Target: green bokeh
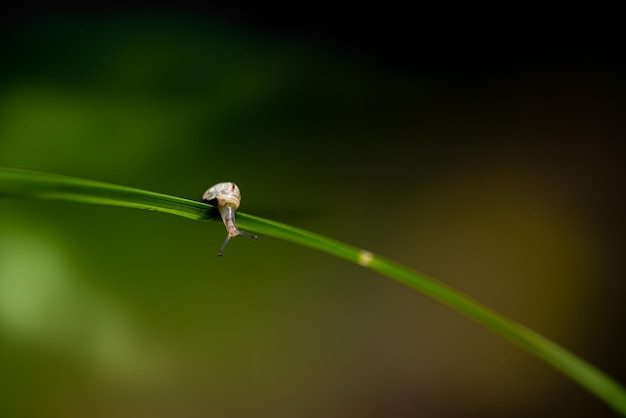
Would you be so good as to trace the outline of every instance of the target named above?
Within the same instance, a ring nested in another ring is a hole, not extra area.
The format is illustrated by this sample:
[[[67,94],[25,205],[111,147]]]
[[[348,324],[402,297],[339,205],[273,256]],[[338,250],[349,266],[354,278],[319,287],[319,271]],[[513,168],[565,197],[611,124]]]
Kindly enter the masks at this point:
[[[0,78],[0,165],[84,177],[196,199],[213,183],[235,180],[242,189],[244,211],[283,221],[379,252],[449,283],[556,340],[610,372],[614,361],[604,359],[609,332],[592,324],[611,321],[602,304],[612,302],[610,289],[619,273],[619,258],[612,254],[611,220],[604,211],[611,193],[599,187],[612,176],[604,166],[617,158],[603,120],[585,103],[571,104],[567,94],[553,97],[549,92],[580,91],[575,76],[542,92],[543,68],[456,91],[421,78],[398,78],[307,44],[260,37],[200,19],[116,19],[95,21],[51,20],[17,29],[5,53]],[[413,416],[424,411],[433,416],[518,416],[606,412],[603,405],[532,358],[448,310],[400,286],[338,260],[265,237],[232,241],[221,260],[215,256],[226,233],[221,225],[196,223],[160,214],[97,206],[2,200],[0,210],[0,416],[181,416]],[[614,103],[595,86],[605,73],[598,70],[585,94],[609,109]],[[578,170],[584,160],[594,170]]]

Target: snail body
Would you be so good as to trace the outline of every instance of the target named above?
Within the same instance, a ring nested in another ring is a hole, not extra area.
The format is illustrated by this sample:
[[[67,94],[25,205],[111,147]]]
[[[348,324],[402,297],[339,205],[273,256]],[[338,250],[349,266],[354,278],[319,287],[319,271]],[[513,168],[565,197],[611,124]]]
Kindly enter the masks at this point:
[[[221,257],[224,249],[230,240],[237,235],[243,235],[256,240],[258,237],[247,232],[240,230],[237,226],[235,220],[235,211],[239,208],[241,200],[241,194],[237,185],[231,182],[223,182],[215,185],[208,189],[203,195],[202,200],[207,203],[217,208],[226,227],[227,231],[227,236],[217,256]]]

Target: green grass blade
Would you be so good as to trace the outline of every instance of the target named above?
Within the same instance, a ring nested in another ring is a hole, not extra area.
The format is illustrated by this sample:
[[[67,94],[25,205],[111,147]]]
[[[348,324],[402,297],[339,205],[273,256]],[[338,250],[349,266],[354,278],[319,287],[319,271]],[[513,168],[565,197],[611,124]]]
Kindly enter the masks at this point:
[[[252,231],[317,249],[356,263],[409,286],[455,309],[514,343],[528,352],[550,364],[596,395],[626,417],[626,390],[614,380],[596,368],[562,347],[528,328],[496,312],[477,301],[436,280],[402,265],[364,250],[313,233],[275,222],[242,213],[239,217],[239,224]]]
[[[543,360],[568,376],[626,417],[626,390],[603,372],[548,339],[487,307],[469,297],[434,279],[385,258],[326,237],[276,222],[238,212],[238,222],[243,229],[281,239],[319,250],[355,263],[405,284],[455,309],[514,343],[531,354]],[[196,220],[219,219],[214,209],[203,203],[172,196],[98,182],[48,174],[0,168],[0,197],[11,197],[53,199],[146,209],[177,215]]]
[[[218,212],[204,203],[178,197],[95,181],[45,173],[5,168],[0,168],[0,197],[21,197],[69,201],[143,209],[173,214],[195,220],[220,219]]]

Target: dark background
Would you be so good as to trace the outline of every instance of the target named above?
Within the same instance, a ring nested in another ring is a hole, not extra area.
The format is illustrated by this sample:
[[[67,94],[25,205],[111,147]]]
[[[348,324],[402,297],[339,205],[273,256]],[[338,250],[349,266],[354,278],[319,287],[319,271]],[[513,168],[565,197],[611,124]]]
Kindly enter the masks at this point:
[[[421,7],[418,12],[387,3],[376,8],[306,5],[296,8],[257,6],[108,5],[85,7],[22,4],[2,15],[2,63],[0,70],[0,165],[112,182],[197,199],[212,183],[235,180],[243,190],[242,211],[279,220],[375,251],[438,278],[554,340],[624,383],[624,290],[623,151],[624,69],[619,27],[608,10]],[[220,261],[214,256],[225,235],[221,225],[196,223],[154,213],[53,202],[3,201],[0,210],[0,386],[0,415],[15,416],[462,416],[610,416],[612,411],[557,372],[472,322],[400,285],[338,260],[268,238],[233,241]]]

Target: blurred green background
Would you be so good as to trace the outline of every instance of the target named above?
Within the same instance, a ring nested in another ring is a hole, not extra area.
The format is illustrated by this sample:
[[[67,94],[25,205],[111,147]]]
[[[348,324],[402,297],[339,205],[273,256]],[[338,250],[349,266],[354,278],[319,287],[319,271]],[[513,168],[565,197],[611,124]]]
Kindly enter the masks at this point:
[[[101,19],[45,14],[4,29],[0,75],[0,165],[100,180],[199,200],[206,188],[220,181],[235,181],[243,191],[241,211],[292,224],[377,252],[444,281],[567,347],[620,380],[626,381],[623,331],[623,193],[624,155],[619,139],[624,79],[610,61],[576,48],[523,52],[520,44],[504,55],[494,49],[465,49],[460,70],[443,52],[414,61],[392,61],[366,40],[333,44],[333,34],[318,38],[259,30],[233,20],[190,15],[110,15]],[[263,236],[258,241],[235,239],[220,260],[215,256],[226,233],[222,224],[196,222],[151,212],[59,202],[2,200],[0,204],[0,416],[93,417],[392,417],[611,416],[603,404],[552,369],[465,318],[399,284],[337,259]],[[420,55],[421,46],[405,40],[406,56]]]

